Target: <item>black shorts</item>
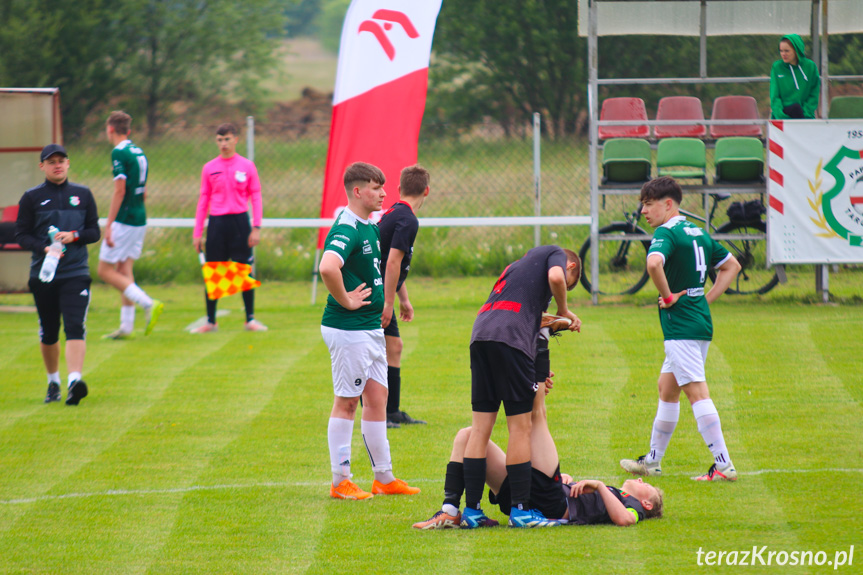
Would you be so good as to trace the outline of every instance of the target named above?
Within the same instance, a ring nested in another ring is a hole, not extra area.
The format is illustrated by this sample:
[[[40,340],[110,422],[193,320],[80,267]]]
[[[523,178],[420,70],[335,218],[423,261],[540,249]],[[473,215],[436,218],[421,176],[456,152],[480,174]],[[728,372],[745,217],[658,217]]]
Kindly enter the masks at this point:
[[[531,412],[536,391],[534,363],[526,354],[503,343],[490,341],[476,341],[470,345],[470,354],[472,378],[472,409],[476,412],[496,413],[503,402],[507,417]]]
[[[251,232],[249,217],[247,213],[210,216],[207,230],[205,250],[206,260],[210,262],[232,261],[254,265],[253,249],[248,245],[248,239]]]
[[[61,316],[66,340],[85,340],[85,322],[90,300],[90,291],[91,279],[89,275],[61,279],[55,279],[49,283],[44,283],[37,278],[30,278],[28,285],[33,295],[39,318],[40,328],[40,342],[46,345],[52,345],[58,342]]]
[[[394,311],[389,325],[384,329],[384,335],[398,338],[400,335],[395,311]]]
[[[562,519],[567,509],[567,502],[565,493],[562,488],[559,464],[553,478],[531,467],[531,488],[529,505],[531,509],[535,509],[541,512],[547,519]],[[511,494],[509,477],[505,477],[497,496],[489,489],[489,502],[493,505],[498,505],[501,511],[506,515],[510,515],[511,503]]]

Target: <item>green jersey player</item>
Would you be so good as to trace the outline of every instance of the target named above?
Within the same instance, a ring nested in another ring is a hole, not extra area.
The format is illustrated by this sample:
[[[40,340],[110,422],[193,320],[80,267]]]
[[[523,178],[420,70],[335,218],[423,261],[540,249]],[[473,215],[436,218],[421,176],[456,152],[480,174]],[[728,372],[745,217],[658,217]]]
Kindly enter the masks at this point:
[[[100,250],[98,272],[101,279],[121,292],[121,314],[120,329],[103,337],[109,339],[125,339],[133,334],[136,304],[142,307],[148,315],[145,335],[150,335],[163,308],[162,303],[149,297],[134,281],[133,269],[134,261],[140,257],[146,230],[146,214],[144,204],[148,171],[148,161],[142,150],[130,141],[132,117],[121,111],[115,111],[110,114],[106,124],[106,134],[109,142],[114,146],[111,155],[114,189],[108,213],[103,243]]]
[[[709,395],[704,368],[713,330],[709,306],[725,291],[740,270],[740,265],[734,257],[703,230],[680,216],[679,207],[682,200],[682,190],[676,181],[668,177],[660,177],[645,184],[641,191],[642,213],[656,230],[647,255],[647,270],[659,293],[659,314],[665,342],[665,357],[658,382],[659,402],[650,442],[650,451],[636,460],[624,459],[620,464],[625,470],[638,475],[661,475],[660,462],[669,443],[679,417],[679,397],[682,388],[690,402],[699,430],[715,460],[707,473],[694,479],[701,481],[736,480],[737,475],[727,450],[717,411]],[[710,267],[718,270],[716,281],[706,294],[704,286]]]
[[[327,237],[319,269],[323,281],[330,293],[322,320],[321,333],[330,352],[335,396],[328,425],[328,439],[333,479],[329,494],[332,498],[357,500],[370,498],[374,495],[416,494],[421,491],[394,477],[387,434],[386,409],[388,395],[386,349],[381,317],[384,306],[383,280],[380,271],[380,236],[378,227],[368,219],[372,213],[381,209],[386,193],[383,187],[385,177],[382,171],[373,165],[357,162],[347,167],[343,178],[347,197],[347,206],[338,216]],[[356,410],[361,397],[363,401],[361,430],[375,476],[370,494],[351,481],[350,462],[352,435]]]

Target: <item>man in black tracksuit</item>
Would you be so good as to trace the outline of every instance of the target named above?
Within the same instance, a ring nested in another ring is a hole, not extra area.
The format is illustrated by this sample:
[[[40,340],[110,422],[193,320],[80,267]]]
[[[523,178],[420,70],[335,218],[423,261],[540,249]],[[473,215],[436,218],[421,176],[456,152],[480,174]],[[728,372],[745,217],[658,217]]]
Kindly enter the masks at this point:
[[[81,375],[86,350],[85,337],[85,321],[90,299],[90,278],[87,245],[98,241],[100,236],[96,203],[89,188],[69,182],[67,178],[69,166],[68,154],[63,146],[51,143],[43,149],[40,156],[40,169],[46,176],[45,182],[25,192],[19,203],[19,212],[16,224],[16,241],[25,249],[31,250],[32,255],[29,284],[39,314],[41,350],[48,377],[48,391],[44,403],[60,401],[59,357],[60,353],[59,336],[61,316],[66,336],[66,360],[68,371],[67,405],[76,405],[89,393]],[[63,244],[65,251],[60,259],[53,279],[48,282],[40,281],[39,273],[50,244],[48,229],[52,226],[58,229],[54,239]]]

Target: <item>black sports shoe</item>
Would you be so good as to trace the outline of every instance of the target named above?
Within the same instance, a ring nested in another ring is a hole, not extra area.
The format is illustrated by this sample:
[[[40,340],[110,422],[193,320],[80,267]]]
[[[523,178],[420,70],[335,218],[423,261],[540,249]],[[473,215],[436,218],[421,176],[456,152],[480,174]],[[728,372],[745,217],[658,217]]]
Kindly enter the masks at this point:
[[[404,411],[399,411],[392,413],[387,413],[387,422],[390,422],[400,424],[426,424],[425,421],[415,419],[410,416]]]
[[[45,403],[57,402],[61,400],[61,396],[60,387],[58,383],[50,382],[48,385],[47,394],[44,400],[44,404]]]
[[[400,428],[400,424],[396,422],[392,421],[388,418],[386,422],[386,426],[388,429],[393,428]]]
[[[78,405],[81,399],[82,399],[88,395],[88,389],[86,383],[82,380],[75,380],[70,385],[67,394],[66,405]]]

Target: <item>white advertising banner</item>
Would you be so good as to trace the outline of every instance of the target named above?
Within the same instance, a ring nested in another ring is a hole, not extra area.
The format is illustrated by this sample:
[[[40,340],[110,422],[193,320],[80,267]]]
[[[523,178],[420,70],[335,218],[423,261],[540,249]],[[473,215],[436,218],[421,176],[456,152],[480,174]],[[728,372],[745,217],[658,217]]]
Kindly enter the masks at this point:
[[[768,184],[769,199],[768,232],[769,263],[774,264],[794,264],[863,263],[863,120],[810,120],[806,121],[771,121],[769,128],[770,176]]]

